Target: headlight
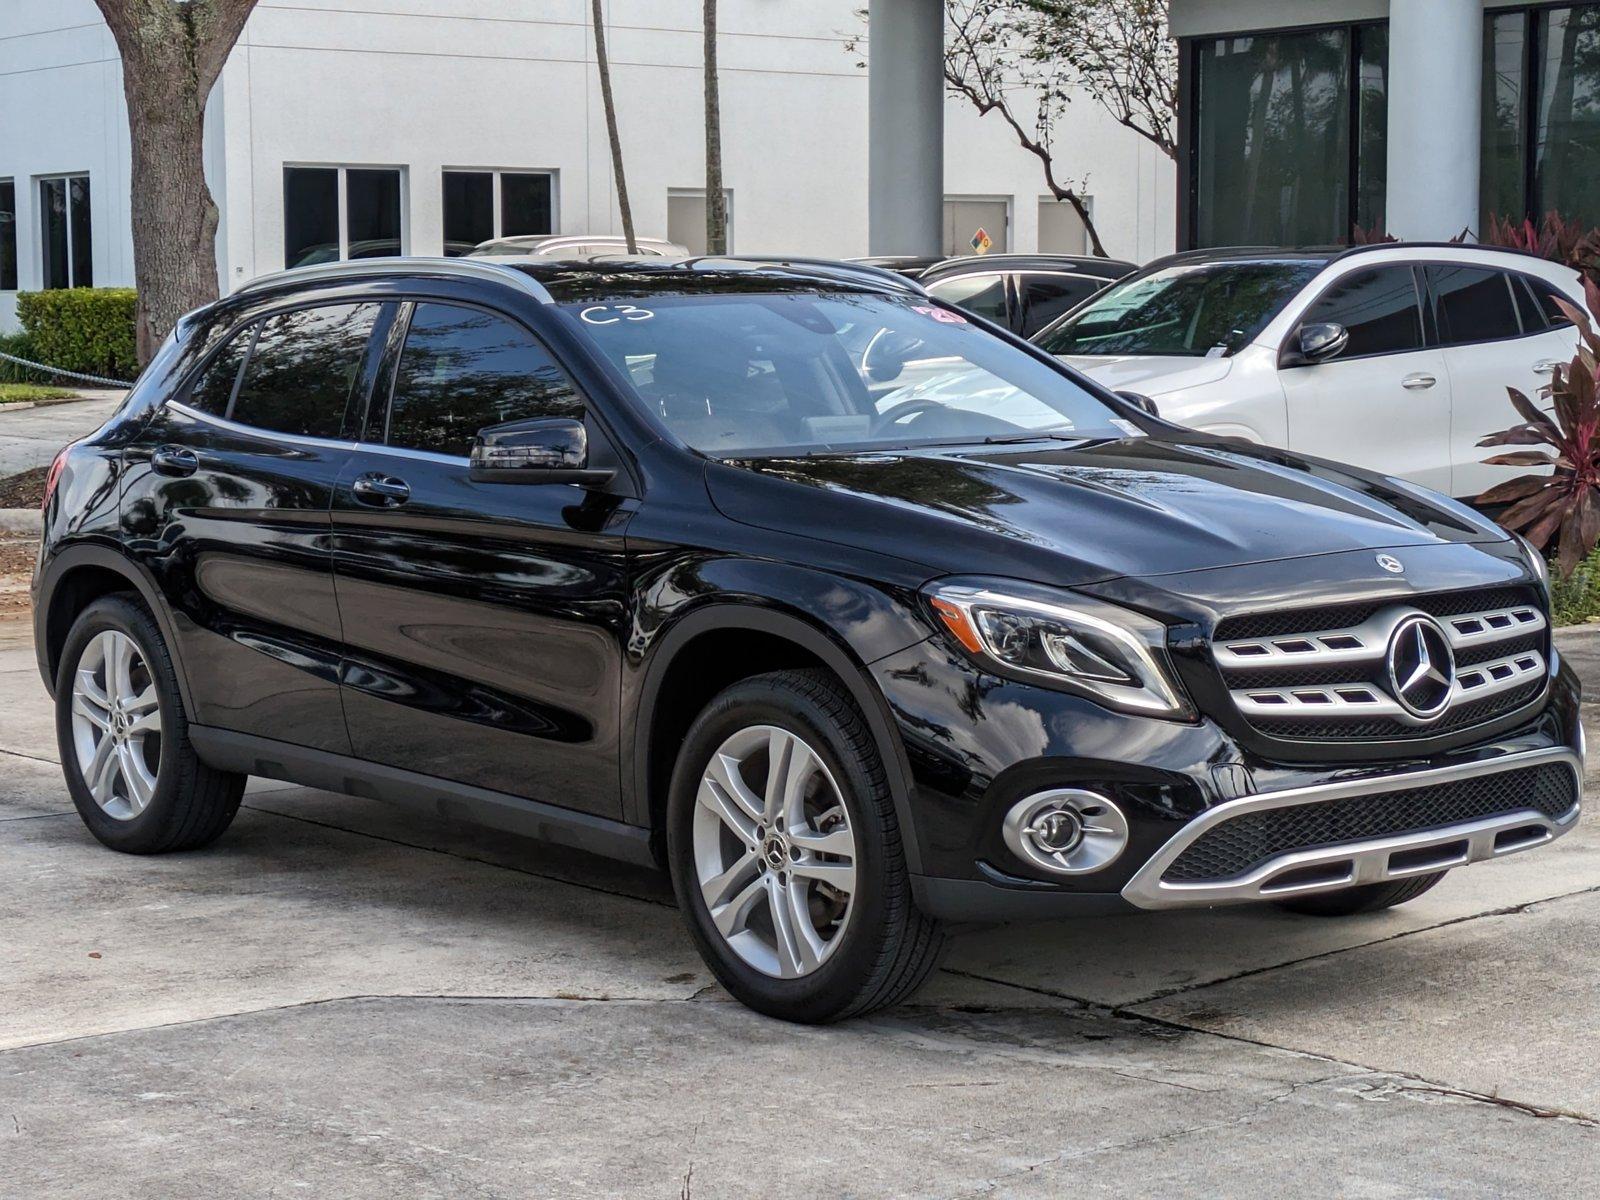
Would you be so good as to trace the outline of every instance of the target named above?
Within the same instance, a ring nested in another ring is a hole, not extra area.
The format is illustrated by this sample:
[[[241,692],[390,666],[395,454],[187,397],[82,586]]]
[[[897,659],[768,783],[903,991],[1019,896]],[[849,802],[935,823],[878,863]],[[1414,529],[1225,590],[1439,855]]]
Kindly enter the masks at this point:
[[[1530,570],[1537,578],[1544,593],[1547,606],[1551,604],[1551,593],[1548,560],[1525,538],[1519,534],[1513,534],[1521,548]]]
[[[1165,627],[1158,621],[1108,603],[1015,582],[964,579],[939,581],[924,589],[931,608],[960,644],[988,670],[1086,696],[1113,709],[1147,715],[1190,720],[1194,710],[1166,667]]]

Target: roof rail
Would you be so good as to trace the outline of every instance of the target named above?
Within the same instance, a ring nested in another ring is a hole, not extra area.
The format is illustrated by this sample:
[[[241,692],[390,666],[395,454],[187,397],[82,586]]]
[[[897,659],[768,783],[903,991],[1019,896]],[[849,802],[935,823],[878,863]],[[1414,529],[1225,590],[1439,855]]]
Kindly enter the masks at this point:
[[[1451,241],[1415,241],[1402,239],[1390,242],[1377,242],[1348,247],[1336,255],[1337,260],[1365,253],[1384,250],[1445,249],[1500,253],[1530,258],[1559,265],[1564,265],[1528,249],[1471,242]]]
[[[927,292],[917,282],[887,269],[859,263],[820,258],[771,256],[703,255],[676,261],[676,265],[695,269],[722,265],[787,273],[798,276],[844,282],[868,283],[886,289],[923,297]]]
[[[525,291],[543,304],[553,303],[552,297],[544,286],[525,272],[482,259],[417,257],[377,257],[326,263],[289,269],[260,276],[235,289],[234,296],[274,287],[301,283],[334,282],[375,275],[403,274],[449,279],[471,279],[507,284]]]

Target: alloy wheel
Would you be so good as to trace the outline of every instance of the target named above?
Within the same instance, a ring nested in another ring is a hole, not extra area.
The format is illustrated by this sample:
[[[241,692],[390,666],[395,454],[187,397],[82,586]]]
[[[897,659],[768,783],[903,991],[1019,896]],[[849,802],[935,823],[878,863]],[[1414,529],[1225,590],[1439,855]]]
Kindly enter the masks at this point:
[[[776,726],[758,725],[742,729],[725,740],[711,756],[699,786],[693,824],[693,848],[697,880],[713,924],[729,948],[746,964],[767,975],[786,979],[807,976],[820,968],[841,944],[852,911],[856,880],[857,849],[848,811],[835,778],[815,750],[796,734]]]
[[[154,796],[161,754],[161,717],[155,681],[136,643],[125,633],[110,629],[95,636],[85,647],[74,676],[71,712],[73,740],[80,776],[99,808],[117,820],[132,820],[143,812]]]

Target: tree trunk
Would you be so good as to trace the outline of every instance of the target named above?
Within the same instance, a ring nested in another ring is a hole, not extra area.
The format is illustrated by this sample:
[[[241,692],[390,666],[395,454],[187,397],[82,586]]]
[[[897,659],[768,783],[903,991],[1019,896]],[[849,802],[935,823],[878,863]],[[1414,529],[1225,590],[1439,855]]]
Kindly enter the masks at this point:
[[[95,0],[120,51],[131,138],[131,221],[138,306],[136,320],[139,361],[145,363],[185,313],[215,300],[220,292],[215,244],[220,216],[204,175],[204,116],[207,99],[257,0]]]
[[[714,255],[727,254],[727,206],[723,182],[717,59],[717,0],[704,0],[704,76],[706,139],[706,191],[707,253]]]
[[[592,10],[597,66],[608,133],[613,172],[624,236],[629,254],[637,254],[636,236],[627,188],[604,29],[602,0],[592,0]]]
[[[135,278],[137,285],[137,351],[140,364],[145,364],[184,314],[219,298],[216,243],[220,215],[204,175],[203,98],[172,94],[132,71],[124,72],[132,138],[131,201]]]

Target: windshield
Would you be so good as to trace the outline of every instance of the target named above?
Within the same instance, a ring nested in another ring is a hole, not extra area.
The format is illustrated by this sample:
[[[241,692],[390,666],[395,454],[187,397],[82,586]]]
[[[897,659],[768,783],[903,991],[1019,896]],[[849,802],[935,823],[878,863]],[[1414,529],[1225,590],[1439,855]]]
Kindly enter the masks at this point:
[[[689,445],[713,455],[790,454],[1046,437],[1121,437],[1142,432],[1059,371],[952,312],[921,300],[864,293],[807,291],[633,298],[563,307],[631,383],[638,397]]]
[[[1286,303],[1323,268],[1318,260],[1288,260],[1175,265],[1119,282],[1035,338],[1040,346],[1055,355],[1142,355],[1213,357],[1231,354],[1248,344]]]

